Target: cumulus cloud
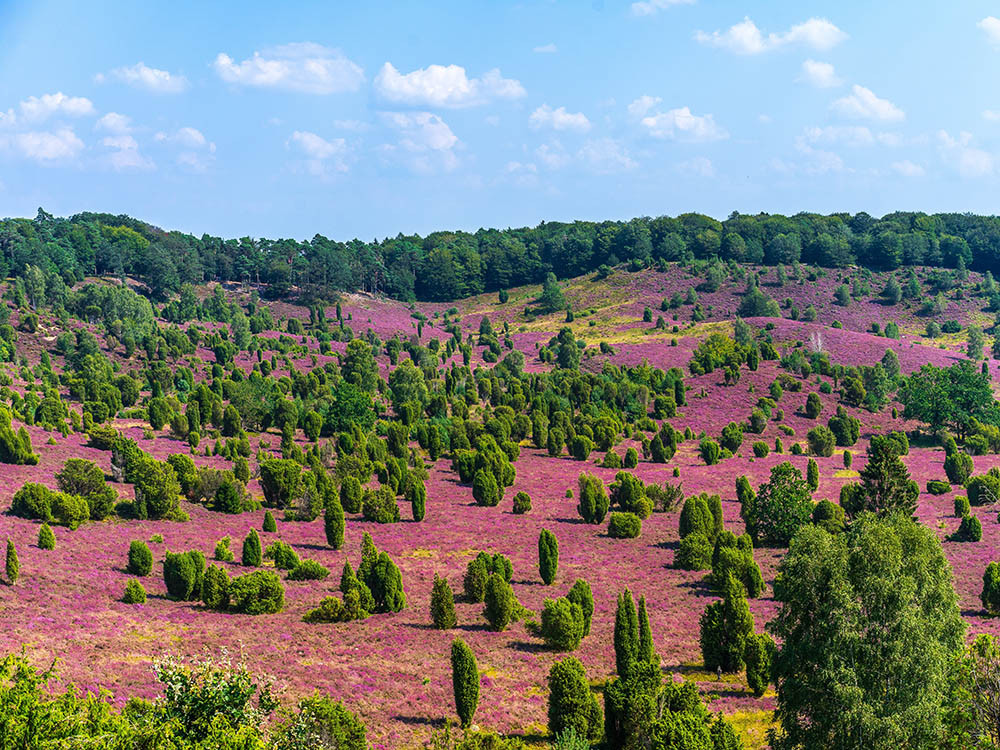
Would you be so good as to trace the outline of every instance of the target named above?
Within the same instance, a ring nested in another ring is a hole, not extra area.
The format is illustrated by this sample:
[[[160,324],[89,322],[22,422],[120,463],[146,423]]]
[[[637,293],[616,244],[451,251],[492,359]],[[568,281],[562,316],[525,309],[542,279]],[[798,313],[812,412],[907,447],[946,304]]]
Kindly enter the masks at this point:
[[[571,158],[561,143],[557,140],[550,143],[540,145],[535,151],[535,155],[538,160],[549,169],[560,169],[570,164]]]
[[[95,110],[91,101],[84,97],[72,97],[58,92],[54,94],[46,94],[39,97],[32,96],[20,103],[20,111],[23,119],[32,122],[42,121],[52,116],[59,116],[80,117],[94,114]],[[10,117],[13,113],[8,113]]]
[[[422,173],[432,173],[440,169],[451,170],[458,166],[459,161],[454,151],[460,144],[459,139],[439,116],[428,112],[405,113],[401,112],[384,112],[379,115],[386,126],[397,132],[399,140],[396,144],[385,144],[381,150],[388,157],[402,161],[415,171]]]
[[[117,134],[126,134],[131,132],[131,117],[114,112],[109,112],[96,121],[95,129]]]
[[[557,52],[557,47],[555,43],[548,43],[548,44],[537,46],[533,48],[533,52],[543,54],[551,54]]]
[[[849,146],[864,146],[873,145],[876,140],[870,129],[864,126],[827,126],[806,128],[804,137],[811,143],[842,143]]]
[[[652,137],[690,142],[706,142],[724,139],[728,137],[728,132],[715,122],[713,115],[694,115],[688,107],[681,107],[664,112],[648,115],[641,119],[640,123]]]
[[[601,138],[589,141],[583,145],[577,154],[577,158],[586,168],[598,174],[607,174],[626,171],[636,168],[638,164],[630,155],[621,142],[611,138]]]
[[[222,80],[237,85],[276,89],[321,95],[357,91],[364,80],[363,68],[344,56],[341,51],[310,42],[303,42],[283,45],[255,52],[252,57],[237,63],[227,54],[219,53],[212,65]]]
[[[957,171],[961,176],[969,178],[985,177],[994,174],[996,165],[995,157],[990,153],[972,145],[973,138],[970,132],[961,132],[957,138],[952,137],[947,131],[941,130],[938,134],[939,147],[942,158],[946,164]]]
[[[995,122],[996,121],[1000,121],[1000,111],[990,110],[985,110],[982,114],[983,118],[989,121]]]
[[[797,45],[823,51],[829,50],[847,38],[847,34],[827,19],[814,17],[783,32],[764,34],[749,17],[724,31],[715,31],[711,33],[697,31],[694,38],[701,43],[727,50],[736,54],[752,55],[759,54],[783,47]]]
[[[989,41],[993,44],[1000,45],[1000,19],[993,16],[988,16],[979,21],[977,25],[980,29],[984,31]]]
[[[188,81],[184,76],[148,66],[141,61],[134,65],[121,67],[111,70],[110,75],[116,79],[132,87],[143,89],[149,92],[171,94],[181,93],[188,88]],[[97,79],[99,83],[104,80],[104,75],[99,75]]]
[[[551,128],[558,131],[571,130],[586,132],[592,127],[588,118],[582,113],[570,113],[562,106],[553,110],[549,105],[545,104],[536,109],[529,117],[529,126],[533,129]]]
[[[162,132],[156,133],[155,138],[157,141],[176,144],[182,148],[191,149],[206,149],[210,152],[214,152],[216,148],[215,143],[208,140],[200,130],[189,126],[184,126],[169,134]]]
[[[130,135],[115,135],[103,138],[101,144],[111,151],[107,158],[110,165],[117,171],[138,170],[144,171],[154,169],[155,165],[153,161],[145,156],[140,152],[138,142]]]
[[[659,97],[655,97],[648,95],[642,95],[629,104],[627,109],[630,116],[640,118],[648,113],[654,107],[663,100]]]
[[[53,131],[31,131],[4,137],[0,142],[4,147],[25,158],[46,166],[54,165],[71,161],[84,149],[84,143],[79,139],[71,128],[66,127]]]
[[[323,177],[328,177],[335,173],[345,173],[350,170],[346,159],[349,153],[349,149],[345,139],[341,138],[326,139],[313,132],[305,131],[294,131],[286,144],[287,148],[293,148],[300,152],[304,157],[302,164],[306,171],[316,176]]]
[[[924,168],[918,164],[908,160],[894,162],[891,166],[893,171],[901,176],[911,178],[920,177],[925,174]]]
[[[635,16],[649,16],[676,5],[689,4],[693,4],[696,0],[641,0],[630,5],[631,13]]]
[[[464,108],[483,104],[494,99],[515,99],[525,96],[526,91],[518,80],[502,78],[499,69],[490,70],[480,78],[468,78],[465,68],[454,64],[446,66],[432,65],[403,75],[390,63],[386,61],[375,80],[375,88],[380,97],[392,102],[414,106],[427,106],[453,108]]]
[[[836,75],[833,64],[808,59],[802,63],[800,76],[797,80],[808,84],[817,88],[831,88],[839,86],[844,82]]]
[[[852,88],[852,94],[837,100],[832,104],[832,109],[843,117],[854,119],[868,119],[886,121],[900,121],[905,119],[905,113],[899,108],[887,99],[880,99],[869,89],[855,84]]]

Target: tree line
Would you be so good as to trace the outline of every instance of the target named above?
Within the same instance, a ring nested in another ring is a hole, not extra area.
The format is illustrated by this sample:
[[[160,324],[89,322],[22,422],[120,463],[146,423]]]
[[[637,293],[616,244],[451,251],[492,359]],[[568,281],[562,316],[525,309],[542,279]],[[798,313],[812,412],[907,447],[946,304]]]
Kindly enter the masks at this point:
[[[316,233],[310,240],[220,237],[167,231],[130,216],[87,212],[60,219],[40,209],[34,219],[10,218],[0,221],[0,274],[22,276],[30,264],[71,284],[88,275],[129,275],[143,280],[154,298],[166,299],[183,285],[215,280],[260,284],[266,296],[285,299],[295,290],[304,299],[331,299],[341,291],[367,291],[405,300],[445,301],[542,281],[550,271],[564,278],[625,264],[634,270],[664,262],[719,259],[732,262],[780,265],[802,262],[828,267],[863,266],[878,270],[920,265],[968,268],[1000,274],[1000,217],[959,214],[892,213],[878,219],[866,213],[730,215],[724,222],[696,213],[616,221],[543,222],[535,227],[432,232],[425,237],[399,234],[386,239],[337,241]]]

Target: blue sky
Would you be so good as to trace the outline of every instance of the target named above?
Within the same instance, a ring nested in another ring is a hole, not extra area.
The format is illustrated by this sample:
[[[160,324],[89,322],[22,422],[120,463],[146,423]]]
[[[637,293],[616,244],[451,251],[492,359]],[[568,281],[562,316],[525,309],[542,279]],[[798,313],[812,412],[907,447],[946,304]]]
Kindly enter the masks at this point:
[[[372,238],[411,232],[532,225],[544,220],[600,219],[699,211],[723,218],[731,212],[946,210],[995,213],[1000,169],[1000,5],[994,2],[733,2],[722,0],[415,2],[73,2],[0,0],[0,214],[33,216],[38,205],[60,215],[89,210],[128,213],[167,228],[232,236]]]

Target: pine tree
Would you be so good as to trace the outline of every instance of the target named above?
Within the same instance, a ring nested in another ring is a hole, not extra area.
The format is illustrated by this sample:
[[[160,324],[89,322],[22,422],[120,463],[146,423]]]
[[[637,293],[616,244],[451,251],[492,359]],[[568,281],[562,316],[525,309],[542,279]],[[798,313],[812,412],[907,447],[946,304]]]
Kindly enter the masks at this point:
[[[548,677],[549,696],[548,703],[548,723],[549,733],[554,736],[558,736],[571,729],[578,738],[594,743],[600,739],[603,728],[601,718],[601,711],[596,698],[590,689],[582,663],[574,656],[552,664]]]
[[[807,465],[807,483],[810,489],[815,492],[818,488],[819,480],[819,470],[817,462],[813,459],[809,459]]]
[[[265,532],[273,533],[277,531],[275,520],[271,511],[267,510],[262,525],[262,530]]]
[[[19,562],[15,546],[11,539],[8,537],[6,552],[6,576],[10,585],[16,584],[19,576]]]
[[[744,665],[746,645],[754,633],[754,619],[748,607],[744,587],[730,574],[723,587],[723,600],[707,606],[700,620],[700,641],[705,667],[709,672],[719,669],[727,673],[738,672]]]
[[[451,652],[451,663],[453,675],[453,688],[456,710],[463,728],[470,727],[478,704],[480,681],[476,659],[474,654],[467,644],[460,638],[456,638],[452,643]]]
[[[42,524],[39,530],[38,539],[37,543],[39,548],[45,550],[54,550],[56,541],[52,531],[48,524]]]
[[[660,658],[658,654],[655,650],[646,604],[645,595],[640,596],[638,611],[638,627],[639,639],[637,657],[640,661],[648,662],[658,666],[660,663]]]
[[[435,574],[430,607],[432,621],[435,628],[442,630],[454,628],[457,623],[455,612],[453,592],[446,579],[442,578]]]
[[[539,565],[539,572],[544,584],[549,585],[554,581],[557,574],[558,566],[558,542],[554,534],[547,529],[543,529],[540,533],[538,543]]]
[[[261,542],[258,534],[255,529],[251,529],[243,542],[242,555],[242,565],[250,567],[260,567],[262,560],[262,553]]]
[[[427,495],[425,486],[422,480],[414,476],[406,489],[405,494],[411,505],[412,514],[414,522],[421,522],[425,519],[426,499]]]
[[[324,528],[327,544],[334,549],[339,549],[343,546],[344,542],[345,521],[343,508],[338,498],[332,497],[328,501],[324,514]]]
[[[628,676],[632,663],[637,659],[639,651],[639,642],[638,619],[631,591],[627,588],[619,595],[615,617],[614,636],[614,643],[616,662],[616,670],[619,676],[624,679]]]

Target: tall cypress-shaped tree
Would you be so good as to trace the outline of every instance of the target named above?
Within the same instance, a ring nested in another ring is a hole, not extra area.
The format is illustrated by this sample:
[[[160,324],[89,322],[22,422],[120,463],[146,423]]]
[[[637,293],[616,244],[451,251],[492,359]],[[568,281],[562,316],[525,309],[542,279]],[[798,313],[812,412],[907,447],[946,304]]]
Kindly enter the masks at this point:
[[[8,581],[12,586],[17,582],[19,575],[19,561],[14,543],[8,537],[6,551],[6,564],[5,568]]]
[[[547,529],[543,529],[540,533],[538,543],[539,565],[539,572],[542,579],[546,585],[550,585],[555,579],[558,568],[558,542],[554,534]]]
[[[550,735],[558,736],[569,729],[573,730],[578,738],[596,742],[600,739],[602,731],[601,711],[596,698],[590,689],[582,663],[573,656],[552,665],[548,677],[549,696],[548,703],[548,723]]]
[[[327,544],[334,549],[340,549],[344,543],[345,522],[344,511],[339,499],[336,497],[330,497],[324,512],[324,528]]]
[[[457,622],[455,612],[453,592],[446,579],[442,578],[435,574],[430,606],[431,618],[435,628],[443,630],[450,629],[456,626]]]
[[[723,600],[707,606],[700,619],[700,643],[706,669],[713,672],[717,669],[729,673],[740,671],[744,665],[747,642],[754,636],[754,620],[747,603],[745,589],[730,573],[723,587]]]
[[[637,658],[639,651],[639,642],[638,619],[631,591],[627,588],[619,595],[615,617],[614,636],[614,643],[616,662],[616,670],[619,676],[624,679],[628,676],[632,664]]]
[[[660,661],[660,657],[655,650],[646,604],[645,595],[640,596],[638,611],[638,626],[639,640],[637,657],[639,660],[659,665]]]
[[[478,704],[480,681],[476,659],[471,649],[461,638],[457,638],[452,642],[451,653],[451,663],[453,674],[453,690],[457,713],[463,728],[471,725]]]
[[[271,511],[266,511],[262,526],[262,530],[265,532],[273,533],[277,531],[275,520]]]
[[[56,541],[54,535],[54,534],[48,524],[43,523],[39,529],[38,542],[38,548],[45,550],[54,550]]]

